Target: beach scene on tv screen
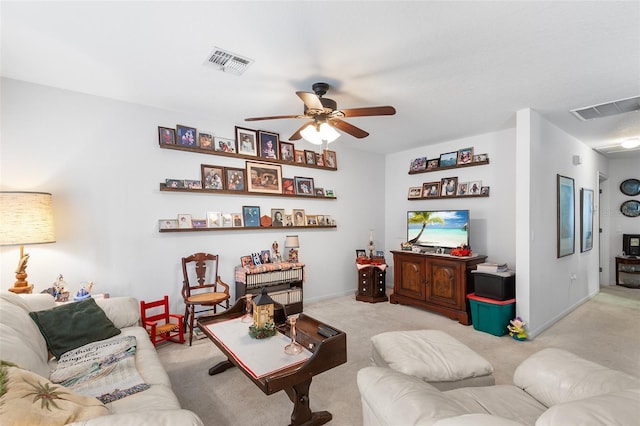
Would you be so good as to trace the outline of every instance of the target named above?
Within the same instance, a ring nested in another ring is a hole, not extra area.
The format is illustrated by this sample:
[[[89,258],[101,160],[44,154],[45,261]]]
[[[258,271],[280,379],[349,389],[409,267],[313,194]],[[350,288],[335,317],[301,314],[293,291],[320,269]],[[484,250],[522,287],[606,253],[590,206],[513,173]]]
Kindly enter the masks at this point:
[[[469,221],[469,210],[449,210],[447,211],[418,211],[408,212],[407,221],[408,241],[412,241],[415,245],[435,247],[454,248],[468,243]]]

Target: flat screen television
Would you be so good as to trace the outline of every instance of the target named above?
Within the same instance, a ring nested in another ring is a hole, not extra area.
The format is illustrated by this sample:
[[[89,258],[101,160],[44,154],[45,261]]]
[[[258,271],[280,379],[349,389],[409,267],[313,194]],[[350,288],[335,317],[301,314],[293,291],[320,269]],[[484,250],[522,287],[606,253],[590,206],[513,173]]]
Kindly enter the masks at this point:
[[[464,244],[469,245],[469,210],[424,210],[420,211],[407,211],[407,240],[414,245],[425,247],[430,247],[445,248],[449,249],[458,247]]]

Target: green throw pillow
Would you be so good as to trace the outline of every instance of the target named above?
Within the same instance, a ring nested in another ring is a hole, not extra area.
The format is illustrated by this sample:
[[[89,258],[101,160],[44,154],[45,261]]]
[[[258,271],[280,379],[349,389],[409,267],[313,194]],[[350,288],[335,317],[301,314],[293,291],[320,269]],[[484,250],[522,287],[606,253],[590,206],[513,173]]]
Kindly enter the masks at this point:
[[[46,341],[49,349],[54,356],[58,358],[67,351],[72,350],[89,343],[106,339],[122,333],[119,329],[115,327],[113,323],[96,303],[93,298],[82,301],[69,303],[51,309],[28,313],[37,325]]]

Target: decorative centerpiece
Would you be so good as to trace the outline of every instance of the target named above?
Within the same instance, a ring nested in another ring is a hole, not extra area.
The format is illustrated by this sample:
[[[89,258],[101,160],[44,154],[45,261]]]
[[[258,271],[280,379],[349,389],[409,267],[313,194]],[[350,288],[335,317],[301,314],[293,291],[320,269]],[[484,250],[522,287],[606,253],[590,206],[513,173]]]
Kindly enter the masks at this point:
[[[274,301],[268,294],[265,287],[263,287],[260,294],[254,298],[252,303],[253,311],[253,324],[249,328],[249,335],[253,338],[260,339],[270,337],[275,335],[276,331],[274,320]]]

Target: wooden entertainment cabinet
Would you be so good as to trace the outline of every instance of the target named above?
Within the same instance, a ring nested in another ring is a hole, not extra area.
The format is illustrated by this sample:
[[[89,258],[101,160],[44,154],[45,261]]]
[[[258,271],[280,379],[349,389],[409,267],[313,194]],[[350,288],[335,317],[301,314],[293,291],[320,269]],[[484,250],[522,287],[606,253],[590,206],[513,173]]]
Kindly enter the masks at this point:
[[[488,256],[480,255],[469,257],[460,257],[442,254],[425,254],[408,251],[392,251],[394,266],[394,286],[393,293],[390,297],[390,303],[416,306],[445,315],[465,325],[471,325],[471,316],[466,295],[473,292],[472,270],[476,269],[476,265],[485,261]]]

